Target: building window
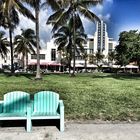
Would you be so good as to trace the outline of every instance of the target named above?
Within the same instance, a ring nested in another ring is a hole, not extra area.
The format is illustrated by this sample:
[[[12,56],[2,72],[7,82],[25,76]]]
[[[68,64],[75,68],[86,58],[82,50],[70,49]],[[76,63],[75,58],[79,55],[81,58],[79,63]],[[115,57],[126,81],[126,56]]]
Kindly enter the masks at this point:
[[[45,60],[45,54],[40,54],[40,58],[41,60]]]
[[[37,59],[37,55],[33,54],[31,54],[31,59]]]
[[[56,49],[52,49],[51,52],[51,61],[55,61],[56,59]]]
[[[84,49],[84,51],[87,55],[87,49]]]
[[[40,60],[45,60],[45,54],[40,54]],[[31,59],[37,59],[37,55],[35,54],[31,54]]]
[[[94,40],[90,40],[89,43],[89,47],[90,49],[94,48]]]
[[[74,57],[76,58],[74,59],[79,60],[83,60],[83,57],[79,55]]]
[[[109,43],[109,47],[108,50],[110,53],[113,49],[113,43]]]
[[[93,49],[90,49],[89,52],[91,54],[93,54]]]

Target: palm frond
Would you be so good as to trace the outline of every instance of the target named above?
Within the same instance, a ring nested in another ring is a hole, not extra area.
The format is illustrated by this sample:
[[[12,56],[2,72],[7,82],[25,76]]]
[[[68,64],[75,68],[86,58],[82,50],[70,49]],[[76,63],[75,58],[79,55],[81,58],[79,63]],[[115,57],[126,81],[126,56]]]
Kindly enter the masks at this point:
[[[92,12],[86,8],[81,5],[80,5],[77,7],[80,13],[84,16],[90,20],[94,22],[96,21],[100,21],[100,18],[97,16]]]
[[[57,19],[58,21],[58,16],[59,18],[62,13],[63,13],[64,9],[61,9],[59,10],[50,16],[47,21],[46,24],[52,24],[56,23]]]
[[[66,45],[66,42],[61,42],[58,46],[58,51],[64,49]]]
[[[60,32],[53,34],[52,38],[64,37],[63,36],[65,35],[62,33],[58,33]]]
[[[16,5],[15,5],[19,12],[28,18],[34,21],[35,21],[35,18],[29,9],[26,8],[20,1],[16,1]]]
[[[97,6],[95,5],[100,4],[104,1],[102,0],[82,0],[77,3],[80,4],[84,6],[84,7]]]
[[[66,25],[67,26],[63,26],[58,29],[57,33],[62,33],[66,35],[67,37],[69,35],[71,31],[70,32],[70,28]]]
[[[0,54],[2,58],[6,57],[8,52],[9,52],[8,48],[9,46],[9,42],[5,36],[4,38],[5,32],[1,31],[0,32]]]
[[[46,7],[46,5],[51,7],[51,9],[55,11],[60,9],[60,7],[59,3],[55,0],[47,0],[40,6],[42,7]]]
[[[53,27],[52,32],[54,32],[61,26],[68,22],[68,20],[71,15],[72,9],[70,8],[66,11],[65,11],[60,15],[55,24]]]

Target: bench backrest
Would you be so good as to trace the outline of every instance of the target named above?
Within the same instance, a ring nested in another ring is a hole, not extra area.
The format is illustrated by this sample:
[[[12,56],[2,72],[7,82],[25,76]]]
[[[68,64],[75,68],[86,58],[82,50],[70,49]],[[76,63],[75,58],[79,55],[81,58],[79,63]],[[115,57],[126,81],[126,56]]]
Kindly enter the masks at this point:
[[[59,99],[59,95],[57,93],[50,91],[43,91],[36,93],[34,96],[34,112],[44,112],[49,114],[50,113],[56,113],[58,108]]]
[[[4,95],[4,108],[3,112],[5,113],[8,112],[6,113],[10,112],[8,113],[14,113],[19,112],[17,113],[23,112],[27,112],[27,106],[30,101],[30,95],[28,93],[20,91],[12,91],[14,92],[10,92]]]

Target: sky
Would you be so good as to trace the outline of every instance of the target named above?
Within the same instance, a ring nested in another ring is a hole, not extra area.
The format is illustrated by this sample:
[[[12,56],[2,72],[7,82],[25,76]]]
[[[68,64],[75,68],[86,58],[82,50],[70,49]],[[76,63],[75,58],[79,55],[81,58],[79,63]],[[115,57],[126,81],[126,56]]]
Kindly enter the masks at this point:
[[[135,30],[133,29],[138,30],[140,31],[140,0],[102,0],[104,1],[102,5],[98,5],[89,9],[106,22],[107,26],[108,36],[112,38],[114,38],[114,40],[118,41],[120,32],[124,31]],[[40,16],[40,43],[42,47],[45,47],[47,42],[50,41],[51,37],[52,37],[51,30],[52,29],[51,25],[46,25],[46,22],[48,18],[52,13],[49,7],[46,9],[41,9]],[[32,28],[35,29],[35,25],[32,21],[21,15],[20,16],[20,22],[19,26],[15,29],[14,34],[15,35],[20,34],[22,29]],[[94,35],[95,29],[95,24],[83,17],[81,17],[84,24],[85,30],[87,34]]]

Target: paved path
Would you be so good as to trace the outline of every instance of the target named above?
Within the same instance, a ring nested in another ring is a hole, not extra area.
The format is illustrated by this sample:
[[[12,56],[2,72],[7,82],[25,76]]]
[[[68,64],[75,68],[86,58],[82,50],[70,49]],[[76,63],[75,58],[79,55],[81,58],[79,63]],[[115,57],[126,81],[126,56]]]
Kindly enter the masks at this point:
[[[0,140],[140,140],[140,123],[132,124],[89,124],[85,124],[67,123],[66,126],[65,132],[61,133],[55,126],[43,127],[45,126],[33,127],[33,131],[31,133],[27,133],[23,127],[4,127],[0,128]]]

